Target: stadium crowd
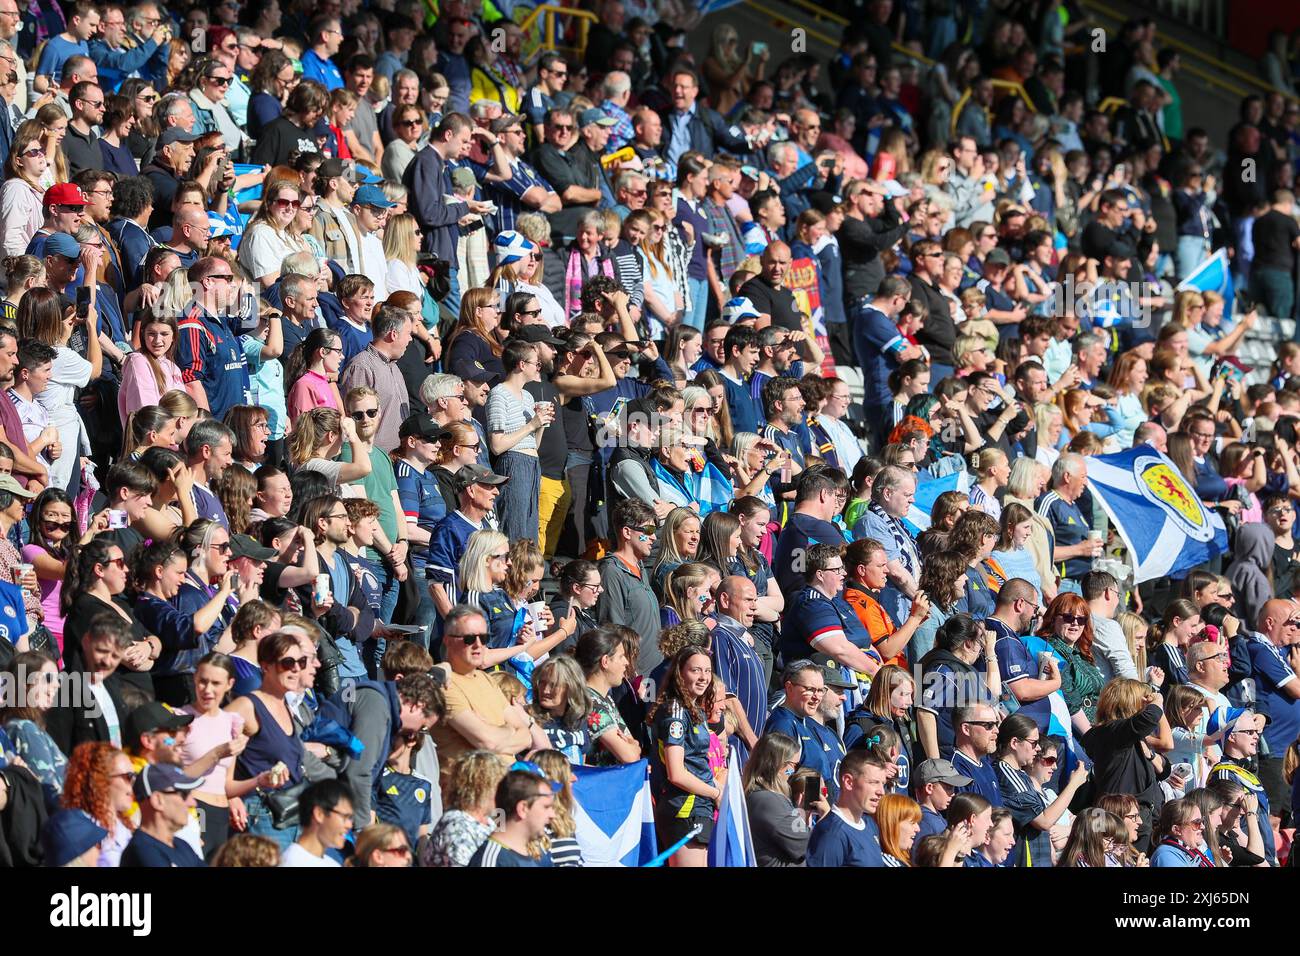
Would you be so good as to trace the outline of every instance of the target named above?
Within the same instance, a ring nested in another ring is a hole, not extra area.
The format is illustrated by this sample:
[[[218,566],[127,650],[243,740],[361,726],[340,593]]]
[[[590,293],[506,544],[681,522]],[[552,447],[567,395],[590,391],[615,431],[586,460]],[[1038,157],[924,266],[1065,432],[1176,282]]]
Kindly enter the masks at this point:
[[[1279,338],[1273,368],[1248,369],[1236,356],[1246,332],[1295,313],[1297,101],[1248,96],[1225,143],[1184,121],[1177,54],[1141,19],[1092,44],[1094,25],[1070,0],[974,4],[866,0],[829,61],[747,40],[719,16],[699,61],[686,43],[701,14],[683,0],[604,0],[548,35],[510,0],[237,0],[179,5],[0,0],[0,219],[5,289],[0,325],[0,668],[0,864],[19,866],[583,866],[576,771],[647,762],[658,846],[673,866],[705,866],[729,778],[739,778],[756,862],[764,866],[1279,866],[1289,861],[1300,722],[1299,344]],[[1140,562],[1088,484],[1094,456],[1145,446],[1168,457],[1186,508],[1223,519],[1232,548],[1172,577],[1135,583]],[[1226,248],[1242,300],[1177,287]],[[1293,83],[1285,49],[1273,72]]]

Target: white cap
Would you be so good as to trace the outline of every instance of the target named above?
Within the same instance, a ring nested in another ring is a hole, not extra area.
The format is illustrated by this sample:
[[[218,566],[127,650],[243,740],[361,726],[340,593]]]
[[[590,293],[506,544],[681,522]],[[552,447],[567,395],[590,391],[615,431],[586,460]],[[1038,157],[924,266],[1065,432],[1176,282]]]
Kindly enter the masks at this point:
[[[734,325],[740,320],[748,318],[757,318],[761,315],[748,297],[740,296],[730,300],[722,307],[721,318],[730,324]]]

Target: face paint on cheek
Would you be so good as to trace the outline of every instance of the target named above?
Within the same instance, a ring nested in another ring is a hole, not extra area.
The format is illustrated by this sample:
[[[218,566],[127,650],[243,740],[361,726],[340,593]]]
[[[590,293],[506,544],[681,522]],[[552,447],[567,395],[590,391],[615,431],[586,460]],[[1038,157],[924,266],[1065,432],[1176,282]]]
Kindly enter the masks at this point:
[[[645,543],[649,541],[649,537],[644,534],[640,534],[638,537],[640,543]]]
[[[162,742],[164,746],[170,747],[175,746],[176,742],[175,737],[165,737]]]

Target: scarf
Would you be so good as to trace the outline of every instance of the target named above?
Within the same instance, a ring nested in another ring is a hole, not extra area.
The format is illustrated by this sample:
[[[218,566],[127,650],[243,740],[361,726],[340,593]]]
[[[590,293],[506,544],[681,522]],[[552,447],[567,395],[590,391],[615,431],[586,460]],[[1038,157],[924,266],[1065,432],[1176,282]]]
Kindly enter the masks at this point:
[[[575,244],[570,250],[566,266],[565,285],[565,315],[571,319],[581,311],[581,291],[584,280],[597,274],[602,274],[612,279],[614,275],[612,262],[608,257],[598,254],[596,259],[595,270],[588,276],[582,254]]]
[[[1189,846],[1182,841],[1173,836],[1169,836],[1159,842],[1159,846],[1171,846],[1186,854],[1194,860],[1198,868],[1212,868],[1216,865],[1203,853],[1198,849]]]

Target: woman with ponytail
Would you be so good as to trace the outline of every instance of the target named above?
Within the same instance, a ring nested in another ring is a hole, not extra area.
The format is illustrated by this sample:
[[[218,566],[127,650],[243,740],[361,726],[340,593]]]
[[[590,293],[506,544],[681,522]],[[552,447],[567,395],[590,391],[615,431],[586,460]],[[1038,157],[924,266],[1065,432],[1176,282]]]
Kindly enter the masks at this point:
[[[301,471],[314,471],[323,475],[334,489],[340,484],[363,478],[371,472],[370,442],[359,438],[353,419],[342,416],[335,408],[317,407],[309,410],[299,419],[295,421],[289,444],[290,463],[293,469]],[[335,461],[345,441],[351,445],[353,461],[346,462]]]
[[[312,330],[288,358],[285,379],[288,418],[292,424],[311,409],[322,407],[343,411],[343,402],[336,383],[344,355],[342,339],[338,333],[329,328],[318,328]]]
[[[157,404],[162,395],[173,389],[183,391],[187,388],[175,360],[178,333],[176,320],[172,315],[161,314],[148,316],[139,332],[140,349],[127,355],[122,366],[122,378],[118,398],[119,415],[125,420],[130,413],[143,407]]]
[[[176,419],[157,405],[147,405],[128,413],[125,421],[123,446],[121,456],[123,461],[138,462],[143,454],[150,448],[157,447],[174,450],[178,444]]]
[[[0,304],[4,319],[8,324],[16,325],[17,308],[22,299],[31,288],[47,285],[44,262],[36,256],[24,255],[7,256],[3,262],[4,273],[7,277],[7,295]]]
[[[1166,694],[1172,684],[1185,684],[1190,681],[1185,655],[1186,648],[1201,629],[1200,613],[1194,602],[1186,599],[1179,599],[1170,603],[1166,609],[1162,620],[1151,628],[1147,641],[1149,663],[1162,670],[1164,677],[1160,690]]]

